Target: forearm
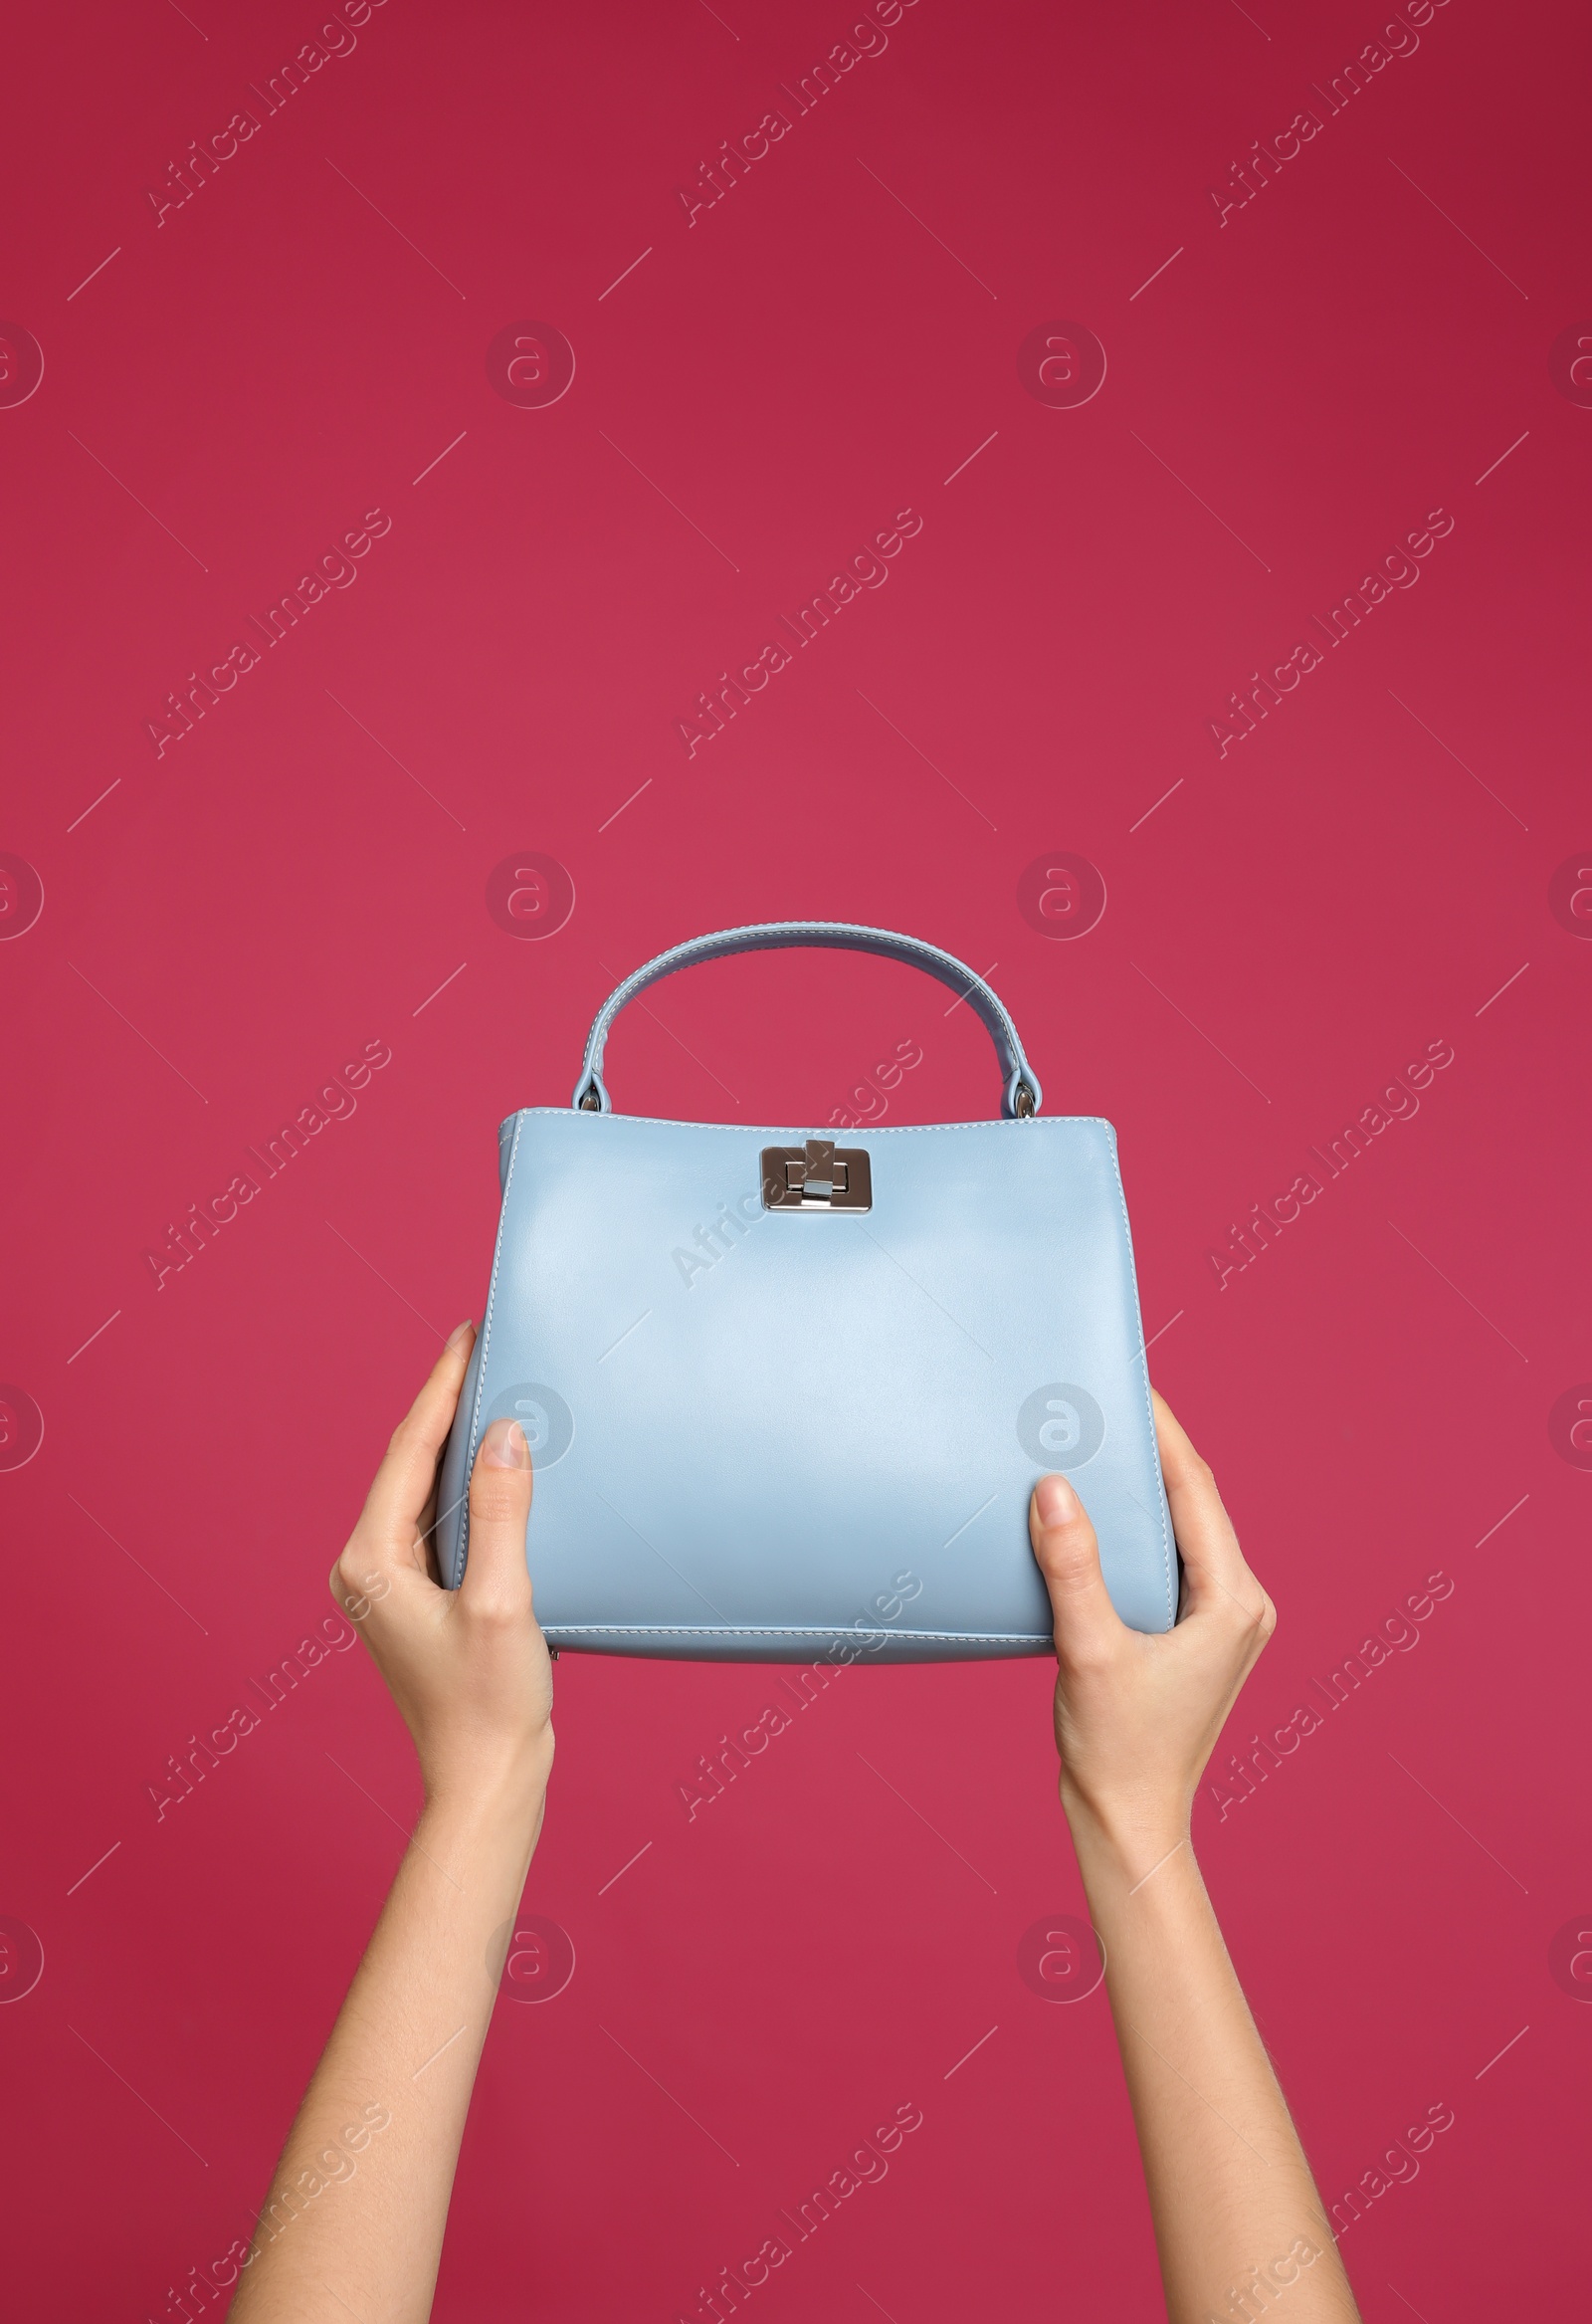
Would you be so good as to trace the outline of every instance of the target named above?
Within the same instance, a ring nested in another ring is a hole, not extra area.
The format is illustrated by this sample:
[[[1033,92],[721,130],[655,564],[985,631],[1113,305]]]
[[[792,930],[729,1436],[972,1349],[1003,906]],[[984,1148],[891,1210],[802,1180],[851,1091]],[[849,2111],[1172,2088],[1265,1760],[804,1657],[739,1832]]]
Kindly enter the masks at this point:
[[[429,2316],[462,2132],[496,1992],[488,1958],[517,1905],[541,1820],[543,1779],[479,1801],[429,1805],[421,1818],[275,2174],[232,2313],[234,2324],[342,2319],[348,2312],[403,2324]]]
[[[1279,2324],[1339,2324],[1358,2315],[1307,2164],[1230,1960],[1187,1837],[1173,1830],[1115,1838],[1079,1812],[1073,1825],[1093,1921],[1105,1951],[1107,1982],[1146,2177],[1171,2324],[1207,2324],[1207,2319],[1279,2320]]]

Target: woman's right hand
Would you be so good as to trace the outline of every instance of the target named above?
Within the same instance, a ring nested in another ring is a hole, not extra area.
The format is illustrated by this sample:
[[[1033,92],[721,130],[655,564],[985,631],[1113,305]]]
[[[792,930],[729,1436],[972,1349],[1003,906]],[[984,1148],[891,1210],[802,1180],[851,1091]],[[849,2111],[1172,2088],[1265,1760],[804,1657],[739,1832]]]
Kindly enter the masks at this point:
[[[1071,1482],[1059,1474],[1039,1481],[1030,1507],[1031,1542],[1051,1598],[1058,1665],[1054,1723],[1061,1760],[1061,1796],[1076,1839],[1100,1838],[1136,1876],[1187,1837],[1197,1783],[1241,1688],[1276,1626],[1276,1607],[1246,1564],[1211,1473],[1160,1396],[1153,1395],[1158,1449],[1185,1579],[1176,1626],[1163,1635],[1134,1632],[1119,1619],[1105,1590],[1094,1530]]]

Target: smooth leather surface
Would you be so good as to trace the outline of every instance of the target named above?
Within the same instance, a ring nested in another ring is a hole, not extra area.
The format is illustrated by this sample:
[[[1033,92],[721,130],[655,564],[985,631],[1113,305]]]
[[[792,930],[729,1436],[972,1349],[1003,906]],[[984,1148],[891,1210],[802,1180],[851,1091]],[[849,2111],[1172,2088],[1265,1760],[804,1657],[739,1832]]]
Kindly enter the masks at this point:
[[[1125,1620],[1141,1630],[1166,1630],[1176,1615],[1176,1555],[1157,1461],[1127,1220],[1110,1125],[1095,1119],[1023,1120],[841,1134],[871,1156],[874,1206],[868,1214],[763,1210],[760,1149],[826,1135],[810,1126],[710,1127],[573,1109],[525,1110],[500,1130],[502,1209],[486,1313],[442,1472],[437,1539],[443,1578],[457,1586],[468,1555],[467,1480],[483,1428],[517,1407],[537,1472],[526,1546],[539,1619],[553,1645],[638,1654],[795,1661],[860,1650],[880,1660],[947,1659],[1047,1652],[1050,1609],[1027,1540],[1027,1496],[1040,1473],[1066,1467],[1092,1512],[1110,1595]],[[612,1003],[595,1026],[587,1057],[598,1058]]]
[[[861,925],[821,922],[790,922],[752,925],[692,940],[652,958],[621,983],[600,1011],[588,1036],[573,1102],[578,1107],[594,1099],[603,1113],[612,1109],[600,1074],[607,1035],[615,1018],[633,996],[668,974],[708,959],[758,950],[841,949],[878,953],[923,969],[965,998],[992,1034],[1003,1075],[1002,1115],[1012,1119],[1019,1113],[1018,1092],[1025,1085],[1032,1101],[1029,1112],[1038,1113],[1043,1092],[1028,1063],[1012,1018],[985,980],[952,955],[917,939]]]

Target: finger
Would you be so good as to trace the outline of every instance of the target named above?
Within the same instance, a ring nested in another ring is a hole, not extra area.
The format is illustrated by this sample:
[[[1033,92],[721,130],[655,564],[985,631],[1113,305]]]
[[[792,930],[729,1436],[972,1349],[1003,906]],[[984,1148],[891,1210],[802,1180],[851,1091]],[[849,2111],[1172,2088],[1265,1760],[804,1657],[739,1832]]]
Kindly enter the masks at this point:
[[[468,1558],[461,1593],[467,1603],[481,1610],[517,1611],[530,1605],[530,1588],[526,1555],[526,1530],[533,1495],[529,1447],[517,1420],[495,1420],[484,1436],[470,1482]]]
[[[422,1516],[435,1483],[438,1462],[452,1424],[475,1340],[474,1325],[468,1321],[455,1329],[415,1401],[395,1431],[367,1496],[361,1526],[385,1549],[411,1560]]]
[[[1123,1627],[1105,1590],[1094,1530],[1075,1490],[1064,1476],[1056,1475],[1040,1480],[1031,1498],[1029,1516],[1031,1543],[1051,1599],[1058,1657],[1074,1665],[1097,1659],[1114,1648]]]
[[[1158,1448],[1169,1508],[1185,1572],[1191,1609],[1219,1597],[1254,1619],[1267,1603],[1264,1592],[1247,1565],[1209,1466],[1199,1455],[1163,1398],[1152,1389]]]

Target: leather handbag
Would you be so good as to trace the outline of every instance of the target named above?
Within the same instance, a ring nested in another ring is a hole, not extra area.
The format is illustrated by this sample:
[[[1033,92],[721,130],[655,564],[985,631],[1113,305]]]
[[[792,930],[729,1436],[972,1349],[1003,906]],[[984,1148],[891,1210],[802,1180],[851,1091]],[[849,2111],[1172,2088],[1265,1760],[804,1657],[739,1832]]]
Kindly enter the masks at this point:
[[[1050,1604],[1030,1550],[1026,1508],[1037,1477],[1058,1469],[1072,1476],[1095,1524],[1107,1588],[1122,1619],[1143,1632],[1169,1629],[1177,1606],[1176,1555],[1157,1456],[1128,1223],[1111,1126],[1096,1118],[1040,1118],[1041,1091],[1007,1011],[986,982],[949,954],[910,937],[842,924],[796,921],[730,930],[665,951],[618,985],[593,1022],[571,1107],[520,1110],[499,1127],[500,1217],[484,1317],[442,1468],[435,1539],[441,1579],[457,1587],[469,1554],[468,1479],[483,1432],[498,1416],[516,1415],[530,1445],[535,1484],[526,1547],[538,1618],[553,1647],[696,1659],[920,1661],[1049,1652]],[[1000,1120],[896,1129],[711,1126],[615,1114],[601,1072],[608,1029],[624,1004],[665,974],[723,954],[798,946],[880,952],[928,971],[969,1003],[994,1038],[1003,1080]]]

